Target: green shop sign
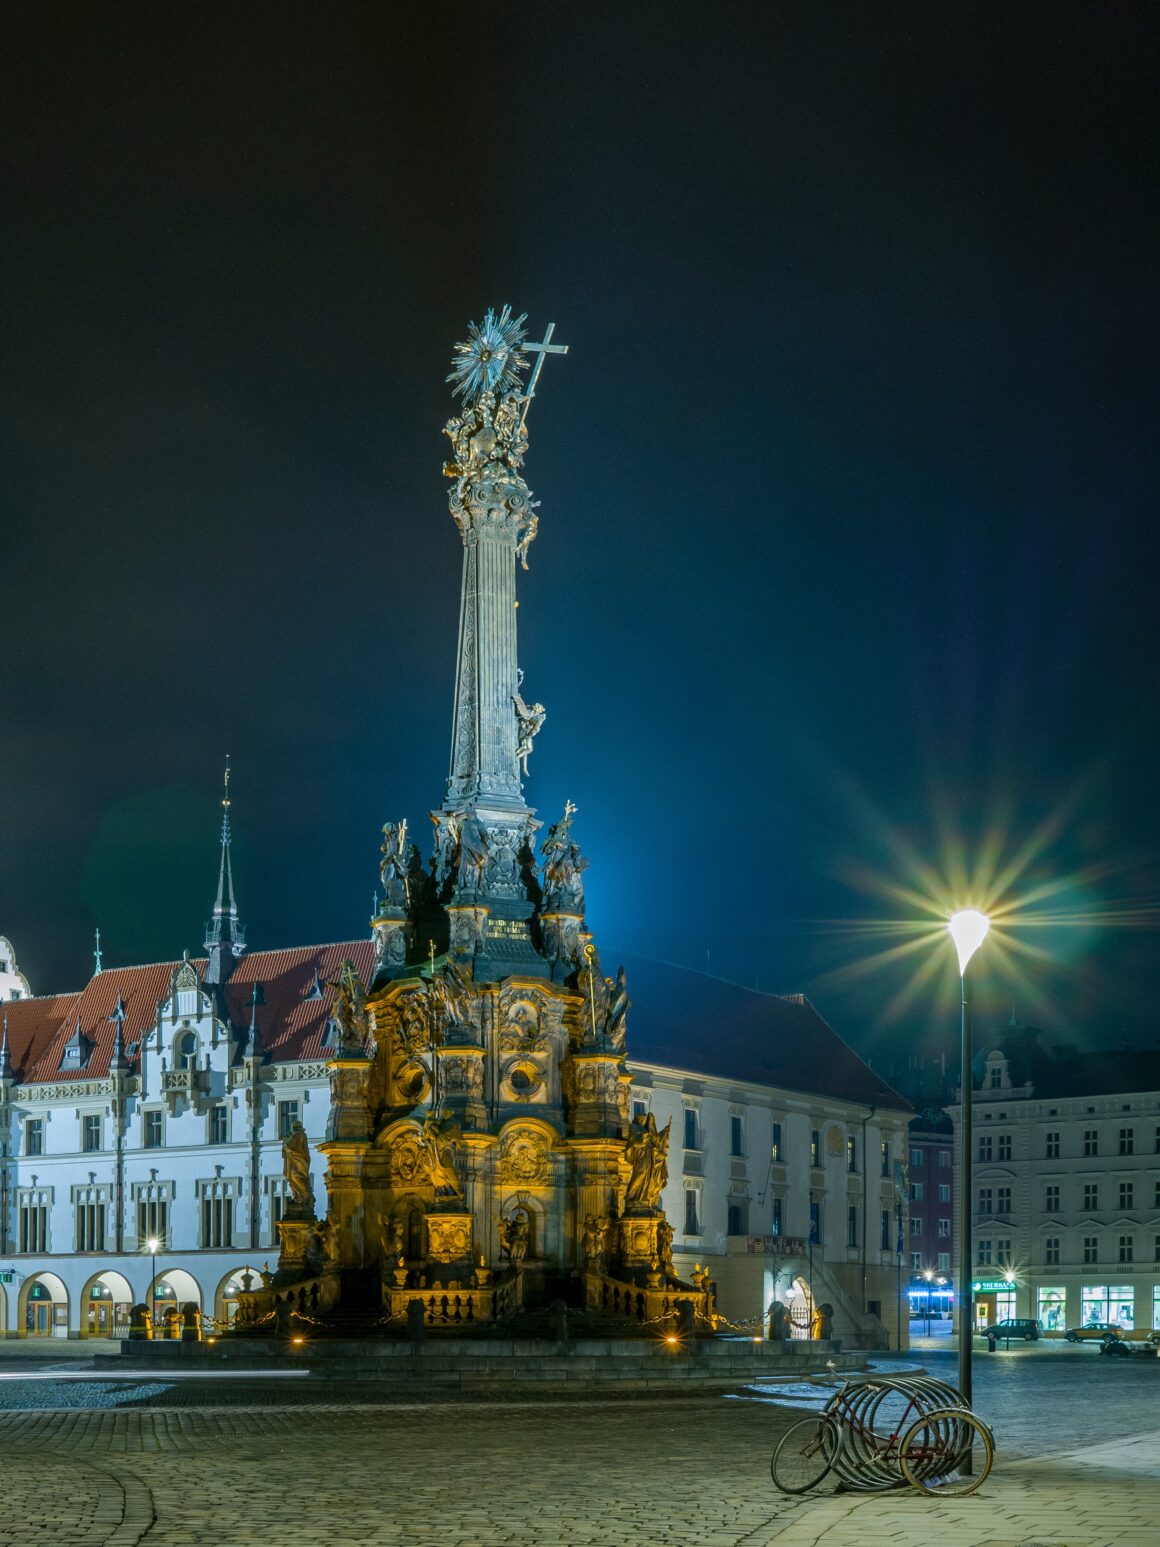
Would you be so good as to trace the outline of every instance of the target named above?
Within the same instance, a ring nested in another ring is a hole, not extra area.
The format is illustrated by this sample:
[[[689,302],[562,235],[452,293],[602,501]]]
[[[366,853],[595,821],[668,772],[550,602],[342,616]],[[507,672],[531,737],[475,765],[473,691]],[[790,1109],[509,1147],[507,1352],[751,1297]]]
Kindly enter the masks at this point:
[[[989,1279],[985,1280],[977,1280],[972,1283],[972,1293],[983,1293],[1014,1291],[1016,1286],[1014,1281],[1006,1279]]]

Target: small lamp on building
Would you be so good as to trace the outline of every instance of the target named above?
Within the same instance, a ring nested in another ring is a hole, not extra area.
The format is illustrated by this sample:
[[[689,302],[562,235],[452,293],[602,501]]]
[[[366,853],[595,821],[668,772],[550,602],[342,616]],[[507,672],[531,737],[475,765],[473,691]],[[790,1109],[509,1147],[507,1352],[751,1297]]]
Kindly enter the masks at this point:
[[[967,971],[970,961],[989,933],[990,919],[976,908],[957,911],[949,920],[948,929],[956,948],[961,980],[961,1020],[962,1032],[960,1093],[961,1107],[961,1163],[958,1258],[959,1291],[958,1366],[959,1389],[969,1407],[972,1396],[972,1358],[973,1312],[971,1281],[972,1219],[972,1023]],[[964,1469],[970,1471],[970,1456],[968,1452]]]

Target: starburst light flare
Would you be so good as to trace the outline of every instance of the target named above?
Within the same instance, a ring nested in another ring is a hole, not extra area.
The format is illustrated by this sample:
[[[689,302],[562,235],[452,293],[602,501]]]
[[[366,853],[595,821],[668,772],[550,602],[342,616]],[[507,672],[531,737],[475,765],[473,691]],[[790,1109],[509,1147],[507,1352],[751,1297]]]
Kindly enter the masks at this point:
[[[453,395],[461,395],[465,403],[473,403],[486,392],[504,392],[520,389],[521,373],[527,369],[529,361],[519,350],[525,336],[526,313],[514,318],[510,306],[505,305],[498,316],[489,308],[481,324],[469,323],[467,341],[456,344],[451,371],[446,379],[454,383]]]
[[[965,909],[952,914],[947,926],[955,946],[959,962],[960,976],[964,975],[971,958],[986,937],[990,928],[990,919],[977,909]]]

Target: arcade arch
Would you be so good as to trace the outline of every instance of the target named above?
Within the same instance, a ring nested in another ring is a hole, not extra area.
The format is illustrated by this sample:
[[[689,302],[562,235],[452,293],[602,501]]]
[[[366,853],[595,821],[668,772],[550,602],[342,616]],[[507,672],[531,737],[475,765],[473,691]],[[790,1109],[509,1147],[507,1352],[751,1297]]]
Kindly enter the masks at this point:
[[[23,1336],[49,1337],[68,1337],[69,1299],[66,1287],[57,1275],[49,1271],[43,1271],[29,1277],[21,1286],[18,1301],[18,1329]]]
[[[130,1310],[135,1298],[133,1288],[123,1274],[113,1270],[104,1270],[92,1276],[81,1291],[79,1307],[79,1332],[81,1336],[110,1337],[118,1335],[118,1329],[127,1326]]]

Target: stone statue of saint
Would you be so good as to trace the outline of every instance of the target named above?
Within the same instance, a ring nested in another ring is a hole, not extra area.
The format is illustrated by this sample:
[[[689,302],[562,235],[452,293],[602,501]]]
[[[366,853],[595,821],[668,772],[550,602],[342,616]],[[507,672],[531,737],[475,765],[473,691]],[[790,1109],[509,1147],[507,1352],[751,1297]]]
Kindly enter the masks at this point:
[[[308,1142],[302,1123],[295,1120],[290,1134],[283,1143],[283,1173],[289,1187],[293,1204],[313,1208],[314,1198],[311,1180],[311,1160]]]
[[[626,1146],[626,1156],[632,1168],[625,1199],[627,1206],[654,1208],[658,1205],[661,1193],[667,1181],[667,1152],[671,1127],[671,1117],[664,1130],[658,1130],[655,1117],[651,1111],[640,1117],[633,1117]]]
[[[583,885],[581,877],[588,864],[571,834],[571,821],[576,808],[568,801],[563,817],[551,827],[542,846],[542,862],[545,902],[553,907],[583,911]]]
[[[382,860],[380,866],[380,873],[385,903],[394,906],[405,906],[409,900],[408,867],[409,855],[406,842],[407,824],[405,819],[398,824],[388,823],[383,825]]]
[[[383,1220],[380,1239],[382,1259],[384,1266],[395,1267],[401,1266],[404,1260],[404,1228],[402,1220],[397,1217],[390,1220]]]
[[[432,1001],[439,1007],[444,1030],[454,1027],[471,1026],[472,991],[470,979],[465,969],[449,958],[440,973],[432,977],[430,989]]]
[[[586,1265],[596,1270],[603,1268],[606,1251],[608,1221],[589,1214],[585,1221],[582,1239],[582,1254]]]
[[[501,1245],[513,1266],[519,1267],[527,1257],[530,1234],[529,1222],[525,1213],[521,1210],[517,1210],[507,1219],[500,1222]]]
[[[657,1253],[661,1268],[668,1277],[675,1277],[672,1249],[674,1234],[673,1227],[666,1218],[662,1218],[657,1227]]]
[[[430,1114],[424,1122],[419,1141],[424,1165],[438,1200],[447,1201],[462,1201],[464,1196],[463,1188],[458,1172],[454,1141],[460,1134],[459,1124],[452,1118],[438,1118]]]
[[[357,971],[350,960],[346,959],[343,963],[340,979],[327,985],[335,990],[335,995],[332,1014],[339,1031],[339,1052],[352,1048],[361,1052],[365,1044],[367,1035],[367,1018],[365,1004],[365,988]]]
[[[620,966],[615,980],[606,980],[609,992],[609,1004],[605,1024],[606,1033],[613,1047],[619,1051],[625,1045],[627,1012],[630,1007],[626,984],[625,968]]]
[[[517,719],[517,744],[516,755],[525,779],[528,775],[528,761],[532,748],[533,739],[538,734],[546,719],[546,711],[544,705],[537,702],[528,706],[518,688],[513,698]]]
[[[458,887],[465,891],[479,891],[483,889],[484,877],[489,858],[489,850],[486,833],[478,819],[468,812],[459,823]]]

